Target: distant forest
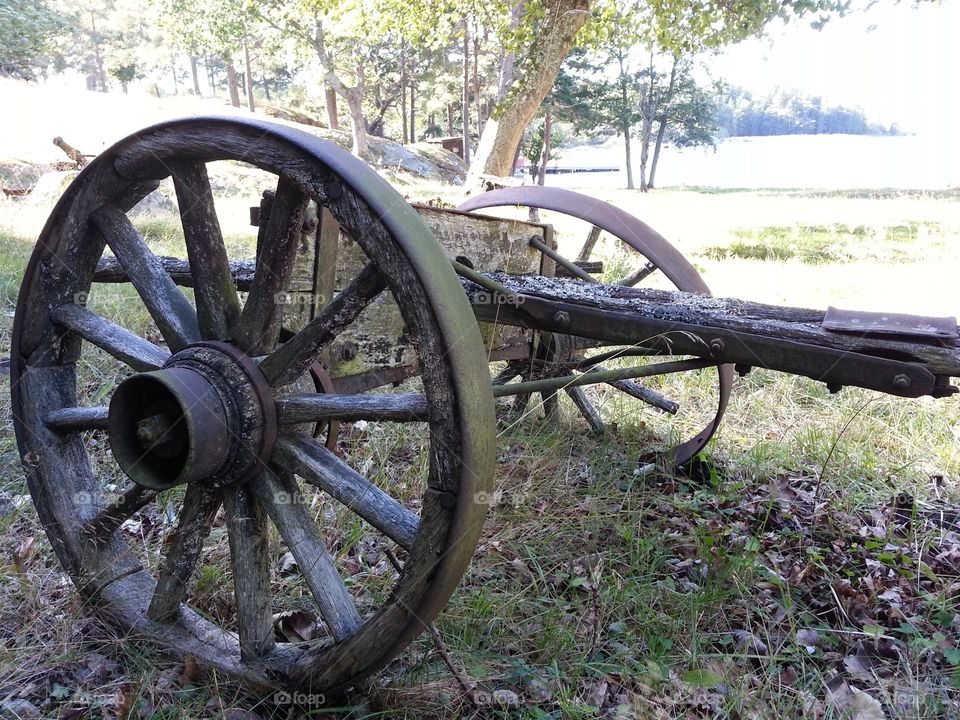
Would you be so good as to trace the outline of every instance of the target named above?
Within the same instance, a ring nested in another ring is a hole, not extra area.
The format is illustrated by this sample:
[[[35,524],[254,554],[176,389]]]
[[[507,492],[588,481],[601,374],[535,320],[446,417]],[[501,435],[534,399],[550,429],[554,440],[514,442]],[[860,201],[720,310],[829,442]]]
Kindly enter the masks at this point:
[[[899,134],[899,127],[895,124],[887,127],[869,121],[862,110],[841,106],[828,106],[818,97],[810,97],[795,93],[785,92],[759,97],[739,88],[728,88],[720,97],[716,113],[719,137],[756,136],[806,134],[837,134],[870,135]]]

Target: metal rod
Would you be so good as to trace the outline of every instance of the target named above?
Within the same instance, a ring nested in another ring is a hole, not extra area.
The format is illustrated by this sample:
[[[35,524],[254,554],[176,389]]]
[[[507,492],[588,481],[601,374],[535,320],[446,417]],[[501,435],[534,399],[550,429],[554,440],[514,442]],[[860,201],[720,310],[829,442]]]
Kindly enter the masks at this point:
[[[522,382],[505,385],[493,386],[494,397],[501,397],[526,393],[545,392],[567,388],[622,380],[696,370],[716,365],[715,361],[700,359],[673,361],[629,368],[602,371]]]
[[[555,262],[563,267],[574,276],[589,283],[597,284],[599,281],[581,268],[554,250],[544,243],[536,236],[529,237],[529,244],[555,261]]]
[[[457,274],[467,279],[492,293],[502,295],[512,304],[516,306],[520,304],[517,295],[509,290],[503,285],[456,260],[450,260]]]

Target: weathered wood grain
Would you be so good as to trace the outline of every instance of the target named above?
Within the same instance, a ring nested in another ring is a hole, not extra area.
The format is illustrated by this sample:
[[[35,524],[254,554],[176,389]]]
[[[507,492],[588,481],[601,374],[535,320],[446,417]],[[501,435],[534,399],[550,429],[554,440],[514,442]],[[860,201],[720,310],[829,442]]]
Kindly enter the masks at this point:
[[[347,421],[359,420],[405,422],[426,422],[429,418],[429,406],[425,396],[421,394],[367,395],[339,395],[316,393],[301,395],[285,396],[277,399],[278,422],[283,425],[325,421],[332,419]]]
[[[274,645],[270,560],[267,517],[263,509],[254,498],[252,489],[245,486],[232,486],[223,490],[223,501],[226,518],[234,584],[234,592],[242,660],[253,660],[269,653]]]
[[[114,207],[106,207],[93,214],[94,221],[125,270],[170,348],[175,351],[201,339],[196,312],[190,302],[176,286],[124,213]]]
[[[240,307],[230,270],[205,163],[187,161],[172,163],[171,168],[191,270],[194,280],[196,310],[201,337],[208,340],[230,340],[239,315]]]
[[[133,369],[139,371],[148,371],[160,368],[171,355],[168,351],[153,344],[137,335],[81,306],[72,303],[60,306],[52,312],[52,319],[59,325],[70,330],[86,340],[107,352]]]
[[[297,566],[307,583],[317,603],[320,613],[334,638],[339,641],[353,633],[362,622],[354,602],[339,573],[313,518],[301,499],[295,479],[290,474],[279,477],[267,470],[251,484],[256,500],[270,516],[297,562]]]
[[[352,324],[371,301],[385,289],[386,284],[383,276],[374,263],[368,263],[347,287],[308,324],[290,340],[265,358],[258,367],[272,386],[279,386],[291,382],[304,373],[315,360],[319,351],[345,328]]]
[[[201,552],[204,540],[208,534],[221,502],[219,493],[210,492],[196,484],[189,484],[185,493],[175,536],[157,579],[157,583],[147,614],[152,621],[169,622],[175,620],[186,593],[187,586]]]
[[[419,524],[417,516],[402,506],[399,502],[351,468],[334,454],[312,439],[304,437],[280,438],[275,448],[273,462],[280,468],[295,472],[306,481],[320,488],[403,547],[409,549],[413,546]]]
[[[101,510],[92,520],[87,523],[84,529],[85,534],[99,544],[104,542],[129,518],[147,504],[155,499],[158,493],[139,485],[133,484],[112,502]]]
[[[258,254],[254,282],[243,308],[237,335],[238,344],[249,355],[262,355],[273,349],[279,334],[285,295],[301,239],[301,230],[309,198],[298,189],[281,179],[271,204],[269,216],[260,231]]]
[[[53,410],[47,415],[46,422],[47,428],[60,433],[93,430],[105,430],[108,426],[108,407],[72,407]]]
[[[99,259],[93,278],[93,282],[106,283],[120,283],[129,282],[129,276],[115,256],[105,255]],[[194,287],[194,279],[191,273],[189,260],[185,259],[166,256],[157,256],[164,270],[168,274],[176,285],[184,287]],[[229,262],[230,272],[237,290],[242,291],[249,291],[252,286],[255,273],[255,259],[247,260],[233,260]]]

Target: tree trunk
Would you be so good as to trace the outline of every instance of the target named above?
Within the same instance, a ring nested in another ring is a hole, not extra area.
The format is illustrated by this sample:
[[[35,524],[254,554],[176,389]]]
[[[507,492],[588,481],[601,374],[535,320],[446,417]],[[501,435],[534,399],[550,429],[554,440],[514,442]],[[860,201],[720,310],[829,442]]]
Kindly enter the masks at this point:
[[[544,186],[551,149],[552,131],[552,105],[547,104],[544,121],[544,138],[542,150],[541,165],[537,179],[537,184]]]
[[[207,72],[207,78],[210,94],[216,96],[217,90],[215,72],[213,68],[212,61],[208,55],[205,59],[205,65]]]
[[[416,90],[416,82],[411,80],[410,87],[410,101],[409,124],[410,142],[412,143],[416,142],[416,123],[415,112]]]
[[[589,4],[587,0],[557,0],[544,8],[547,14],[541,30],[534,40],[535,46],[516,70],[516,78],[508,93],[498,103],[485,125],[470,171],[473,176],[484,174],[503,176],[509,174],[517,148],[521,142],[524,131],[536,114],[543,100],[549,92],[562,63],[568,54],[578,32],[587,18]]]
[[[408,132],[407,111],[407,80],[406,57],[406,45],[401,40],[401,59],[400,82],[400,91],[401,95],[400,108],[402,127],[402,142],[405,144],[412,141]]]
[[[362,93],[360,87],[345,88],[346,92],[345,99],[347,103],[350,117],[353,142],[352,153],[361,158],[368,153],[369,147],[366,123],[362,106]]]
[[[627,178],[627,189],[635,189],[632,165],[632,156],[631,139],[630,135],[632,130],[630,123],[625,123],[622,128],[625,145],[625,158]]]
[[[248,109],[252,112],[256,110],[253,88],[253,82],[248,42],[245,36],[243,43],[245,71],[245,83]]]
[[[240,100],[237,76],[236,70],[232,62],[228,61],[227,60],[226,65],[227,83],[231,105],[235,107],[240,107]]]
[[[335,90],[330,85],[325,85],[325,99],[328,122],[329,129],[339,129],[339,124],[337,105],[337,95]]]
[[[174,95],[179,95],[179,84],[177,74],[177,67],[175,58],[171,60],[171,68],[173,80],[174,88]]]
[[[655,80],[654,53],[652,47],[650,50],[649,73],[647,95],[644,105],[643,119],[641,127],[640,182],[640,192],[647,192],[647,167],[652,127],[656,110],[655,97]]]
[[[453,136],[454,128],[453,124],[453,120],[454,112],[452,103],[446,103],[447,117],[447,137]]]
[[[659,120],[659,124],[655,144],[653,155],[651,160],[649,176],[647,184],[648,189],[654,189],[655,176],[661,148],[667,124],[666,118],[662,115]]]
[[[195,95],[199,97],[201,94],[199,83],[198,66],[197,58],[192,55],[189,58],[190,62],[193,87]]]
[[[463,158],[468,165],[471,159],[470,144],[470,97],[469,74],[470,67],[469,56],[469,33],[468,20],[464,16],[463,25],[463,75],[461,108],[462,124]]]
[[[653,189],[655,176],[662,144],[664,137],[668,119],[665,111],[659,118],[659,122],[654,151],[651,163],[648,181],[647,185],[648,189]],[[664,100],[665,105],[672,101],[675,85],[677,68],[679,57],[674,55],[666,98]]]
[[[475,34],[473,41],[473,83],[474,101],[476,116],[476,124],[478,136],[482,134],[483,120],[481,109],[481,98],[480,89],[481,89],[478,63],[480,44],[479,36]]]
[[[516,55],[513,50],[507,51],[505,47],[501,45],[501,58],[499,80],[496,101],[502,100],[513,83],[515,75],[515,61]],[[522,14],[523,4],[522,0],[511,7],[510,30],[515,31],[519,26]]]
[[[271,95],[269,89],[269,81],[265,76],[262,81],[263,88],[264,90],[265,98],[268,103],[271,102]]]
[[[121,84],[122,92],[124,95],[128,94],[128,86],[127,82],[121,80]]]

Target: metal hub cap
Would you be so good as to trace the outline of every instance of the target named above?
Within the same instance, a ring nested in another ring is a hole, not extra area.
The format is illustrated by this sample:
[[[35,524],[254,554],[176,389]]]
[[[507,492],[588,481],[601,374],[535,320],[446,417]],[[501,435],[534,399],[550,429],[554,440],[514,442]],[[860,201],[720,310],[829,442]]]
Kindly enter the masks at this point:
[[[199,482],[211,489],[248,479],[265,466],[277,436],[276,413],[273,397],[268,384],[253,361],[234,347],[220,341],[193,344],[172,356],[162,369],[138,374],[123,381],[112,396],[108,418],[110,445],[117,462],[133,481],[152,490],[163,490],[182,483]]]

